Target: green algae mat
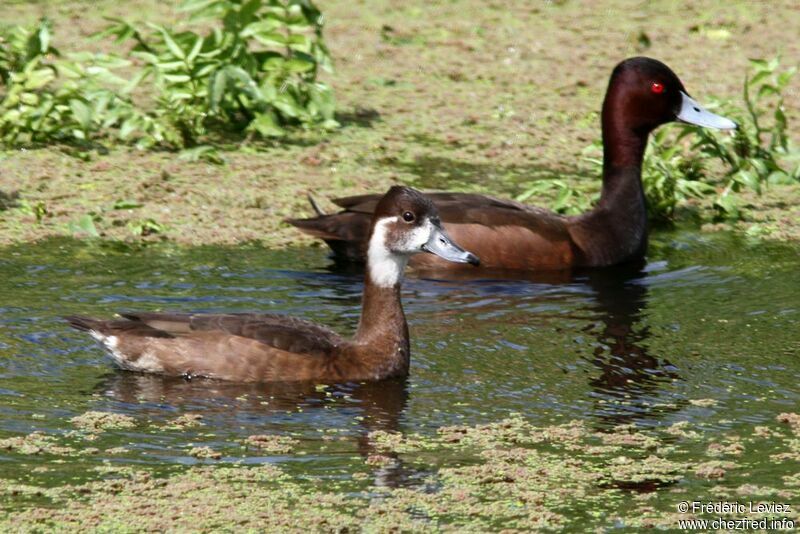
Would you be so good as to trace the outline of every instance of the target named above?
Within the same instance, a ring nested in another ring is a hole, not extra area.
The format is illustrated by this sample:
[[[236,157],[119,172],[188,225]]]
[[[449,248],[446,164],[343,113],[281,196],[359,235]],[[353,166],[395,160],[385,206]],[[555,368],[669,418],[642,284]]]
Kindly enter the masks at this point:
[[[762,243],[723,233],[709,235],[680,231],[655,234],[646,265],[605,272],[541,275],[530,279],[444,280],[410,276],[403,290],[412,338],[412,375],[406,380],[366,384],[296,384],[242,385],[203,380],[170,379],[117,371],[90,338],[69,329],[59,316],[68,312],[109,316],[117,310],[256,311],[287,313],[319,321],[348,334],[357,324],[361,288],[360,274],[333,270],[321,249],[266,250],[257,246],[188,248],[55,240],[6,248],[0,254],[0,506],[0,529],[4,531],[262,531],[525,531],[533,529],[602,530],[682,527],[687,520],[768,522],[774,528],[800,522],[800,335],[800,249],[795,245]]]

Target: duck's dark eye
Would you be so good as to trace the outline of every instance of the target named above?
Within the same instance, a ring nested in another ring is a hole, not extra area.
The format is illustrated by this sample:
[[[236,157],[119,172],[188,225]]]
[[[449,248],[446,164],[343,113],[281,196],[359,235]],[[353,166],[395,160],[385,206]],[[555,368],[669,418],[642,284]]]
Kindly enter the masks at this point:
[[[405,222],[413,222],[415,218],[414,214],[409,211],[405,211],[402,216]]]
[[[663,84],[657,82],[653,82],[651,85],[651,91],[656,94],[661,94],[664,92],[665,88]]]

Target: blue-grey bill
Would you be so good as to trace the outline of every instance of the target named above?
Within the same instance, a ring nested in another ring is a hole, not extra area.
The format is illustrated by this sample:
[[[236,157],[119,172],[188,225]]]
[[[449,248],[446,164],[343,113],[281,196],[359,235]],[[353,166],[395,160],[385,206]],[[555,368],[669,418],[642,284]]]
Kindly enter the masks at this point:
[[[455,244],[445,231],[437,226],[435,226],[428,241],[422,248],[427,252],[431,253],[451,262],[460,263],[469,263],[473,265],[479,265],[479,258]]]
[[[681,91],[682,100],[681,107],[676,117],[681,121],[699,126],[720,129],[736,129],[738,124],[727,118],[712,113],[704,108],[698,103],[686,94]]]

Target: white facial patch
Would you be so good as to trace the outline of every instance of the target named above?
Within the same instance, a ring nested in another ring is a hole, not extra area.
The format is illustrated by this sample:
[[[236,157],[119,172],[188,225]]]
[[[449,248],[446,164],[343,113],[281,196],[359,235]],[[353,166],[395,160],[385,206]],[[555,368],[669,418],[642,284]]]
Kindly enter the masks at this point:
[[[372,283],[380,287],[392,287],[401,281],[408,259],[407,255],[393,252],[386,243],[389,225],[398,222],[398,217],[389,217],[378,220],[375,225],[372,236],[369,242],[367,254],[368,258],[369,275]]]
[[[423,247],[429,240],[434,228],[430,220],[426,219],[424,224],[411,228],[404,232],[396,242],[387,243],[389,226],[399,221],[399,217],[387,217],[377,221],[369,243],[368,254],[369,275],[373,283],[380,287],[391,287],[400,282],[410,255],[421,252]]]
[[[394,248],[396,250],[400,250],[409,254],[417,253],[423,251],[422,247],[430,240],[434,228],[430,219],[426,218],[423,223],[406,233],[404,241]]]

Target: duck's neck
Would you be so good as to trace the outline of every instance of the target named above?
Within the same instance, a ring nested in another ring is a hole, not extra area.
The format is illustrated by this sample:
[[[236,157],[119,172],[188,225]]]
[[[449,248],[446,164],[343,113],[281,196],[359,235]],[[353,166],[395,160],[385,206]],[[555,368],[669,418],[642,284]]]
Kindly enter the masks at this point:
[[[409,337],[407,324],[401,303],[400,286],[408,258],[387,253],[368,253],[361,317],[354,341],[359,348],[364,364],[373,369],[376,375],[390,376],[407,373],[410,359]]]
[[[604,155],[602,191],[600,201],[595,208],[577,219],[572,231],[574,239],[583,253],[582,264],[590,266],[611,265],[643,255],[647,244],[647,213],[645,197],[641,181],[641,171],[649,130],[636,131],[623,118],[612,112],[613,107],[607,98],[602,115],[602,128]]]
[[[624,118],[613,112],[614,105],[607,99],[604,103],[602,116],[603,158],[603,181],[601,197],[599,205],[623,213],[639,214],[646,207],[641,180],[641,170],[649,133],[648,129],[634,130]]]

